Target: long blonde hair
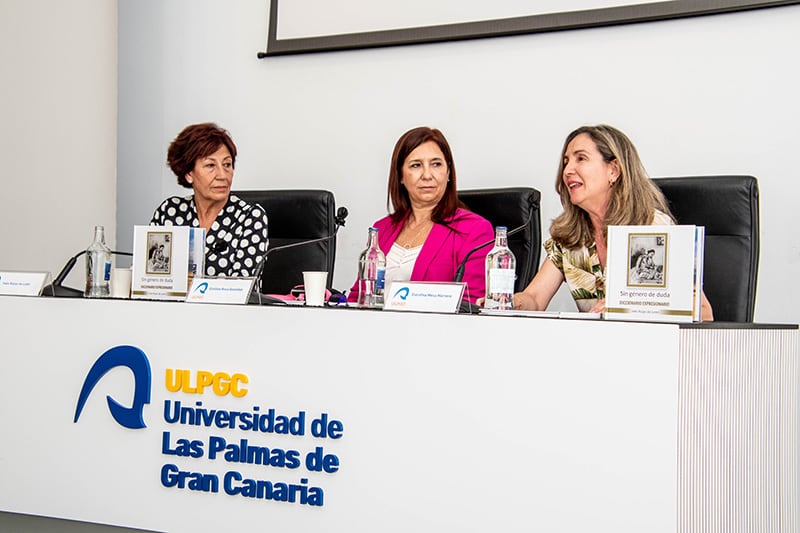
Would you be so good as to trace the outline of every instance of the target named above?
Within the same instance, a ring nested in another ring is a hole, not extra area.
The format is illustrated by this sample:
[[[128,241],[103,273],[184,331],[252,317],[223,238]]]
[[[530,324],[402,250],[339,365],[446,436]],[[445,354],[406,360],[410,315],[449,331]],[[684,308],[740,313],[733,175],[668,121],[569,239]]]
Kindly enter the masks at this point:
[[[656,209],[672,217],[663,195],[656,185],[649,179],[635,147],[628,137],[622,131],[607,125],[581,126],[567,136],[562,149],[555,188],[560,197],[564,211],[552,221],[550,228],[551,238],[564,248],[574,248],[588,246],[594,241],[593,229],[588,213],[571,202],[568,188],[563,180],[566,150],[570,142],[580,134],[587,134],[593,141],[606,163],[617,161],[620,169],[620,177],[611,185],[612,193],[606,210],[603,231],[604,236],[609,225],[648,225],[652,223]]]

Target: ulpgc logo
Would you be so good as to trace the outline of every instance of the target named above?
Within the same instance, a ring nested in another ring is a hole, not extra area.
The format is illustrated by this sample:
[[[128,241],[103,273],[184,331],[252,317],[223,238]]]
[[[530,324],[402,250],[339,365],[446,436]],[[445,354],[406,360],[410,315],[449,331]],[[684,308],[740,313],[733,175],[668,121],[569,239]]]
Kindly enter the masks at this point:
[[[194,292],[199,292],[200,294],[204,294],[208,291],[209,286],[208,282],[203,282],[199,284],[198,284],[196,288],[195,287]]]
[[[76,424],[86,402],[95,386],[103,376],[111,370],[118,367],[126,367],[132,371],[134,379],[134,393],[131,407],[125,407],[108,395],[107,402],[112,416],[120,425],[132,429],[146,428],[143,418],[144,405],[150,403],[151,381],[151,371],[148,358],[142,350],[134,346],[120,345],[109,349],[99,357],[89,371],[85,380],[79,396],[74,418]]]
[[[402,287],[396,291],[392,296],[392,301],[397,305],[404,305],[409,295],[410,291],[409,287]]]

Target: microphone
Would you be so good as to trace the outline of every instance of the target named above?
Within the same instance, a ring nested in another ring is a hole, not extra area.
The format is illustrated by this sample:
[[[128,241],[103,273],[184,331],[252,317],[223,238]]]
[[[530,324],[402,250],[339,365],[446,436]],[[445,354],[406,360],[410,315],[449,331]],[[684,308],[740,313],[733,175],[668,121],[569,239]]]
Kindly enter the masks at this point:
[[[85,249],[70,258],[50,285],[52,294],[52,296],[56,296],[56,289],[58,288],[61,296],[77,297],[82,295],[83,291],[62,286],[62,283],[71,271],[79,258],[86,253]],[[112,255],[130,256],[134,255],[130,252],[116,251],[110,251]]]
[[[220,254],[226,250],[229,244],[223,240],[218,240],[212,244],[209,248],[210,251],[216,254]]]
[[[466,264],[471,255],[481,249],[494,243],[496,239],[492,239],[475,247],[468,251],[462,262],[458,265],[454,279],[454,282],[461,282],[464,276]],[[530,224],[533,216],[534,210],[530,208],[528,218],[519,226],[507,232],[507,236],[509,237],[522,231]]]
[[[268,258],[272,253],[296,247],[304,246],[328,241],[334,239],[337,235],[339,228],[345,226],[345,220],[349,213],[346,207],[343,206],[338,208],[334,218],[334,222],[335,226],[333,232],[329,235],[323,237],[300,241],[280,246],[277,246],[269,249],[261,256],[262,258],[254,275],[257,285],[260,278]],[[257,293],[261,296],[260,287]]]
[[[334,219],[336,226],[336,231],[341,226],[345,226],[345,220],[349,213],[346,207],[343,206],[338,208]]]

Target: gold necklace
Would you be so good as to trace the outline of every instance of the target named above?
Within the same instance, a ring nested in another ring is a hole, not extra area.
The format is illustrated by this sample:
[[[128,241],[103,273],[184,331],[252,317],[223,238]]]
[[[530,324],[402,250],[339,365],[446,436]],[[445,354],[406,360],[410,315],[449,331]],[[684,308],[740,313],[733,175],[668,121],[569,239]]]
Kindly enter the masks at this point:
[[[413,248],[416,243],[417,239],[423,234],[426,229],[430,230],[433,224],[432,221],[426,221],[426,222],[419,224],[415,231],[410,237],[407,235],[404,240],[404,243],[400,244],[403,248],[408,249]],[[408,229],[408,221],[406,224],[406,229]]]

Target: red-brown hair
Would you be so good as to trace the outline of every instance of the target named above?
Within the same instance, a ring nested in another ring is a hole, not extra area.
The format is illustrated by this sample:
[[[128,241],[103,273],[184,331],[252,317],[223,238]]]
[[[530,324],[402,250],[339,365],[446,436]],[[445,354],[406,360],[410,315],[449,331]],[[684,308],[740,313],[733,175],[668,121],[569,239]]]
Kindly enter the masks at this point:
[[[465,206],[458,200],[457,191],[456,171],[450,146],[440,130],[427,127],[418,127],[408,131],[402,135],[395,145],[392,157],[389,175],[387,198],[387,208],[390,212],[390,216],[394,222],[399,222],[407,216],[411,208],[408,192],[401,182],[403,166],[408,155],[421,144],[431,141],[435,142],[442,152],[449,171],[449,180],[446,184],[444,195],[432,212],[432,220],[437,223],[443,223],[454,216],[457,208]]]
[[[235,161],[237,153],[236,147],[227,131],[212,123],[203,123],[188,126],[173,140],[168,149],[167,158],[167,163],[177,178],[178,184],[184,187],[191,188],[191,184],[186,179],[186,175],[194,169],[197,160],[205,158],[225,146],[231,154],[232,165],[235,169]]]

